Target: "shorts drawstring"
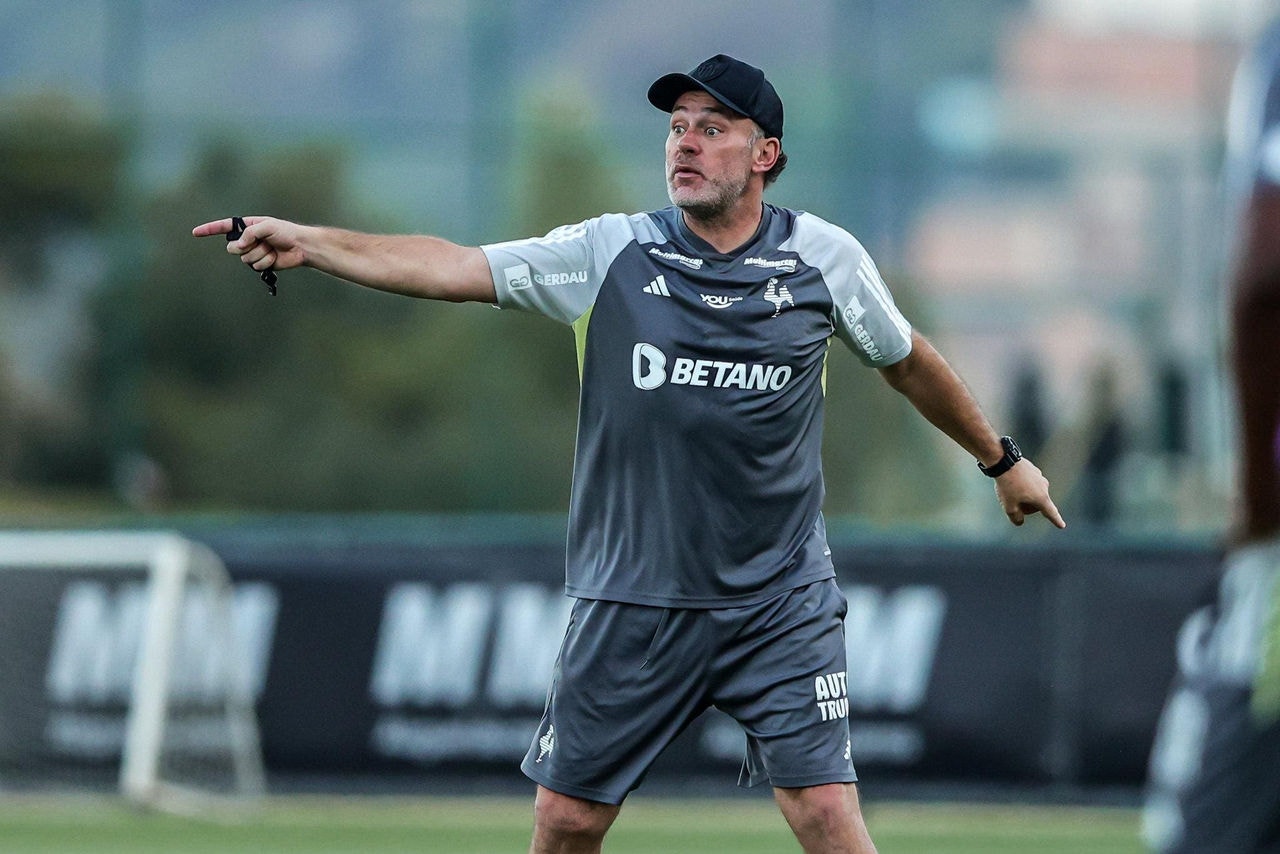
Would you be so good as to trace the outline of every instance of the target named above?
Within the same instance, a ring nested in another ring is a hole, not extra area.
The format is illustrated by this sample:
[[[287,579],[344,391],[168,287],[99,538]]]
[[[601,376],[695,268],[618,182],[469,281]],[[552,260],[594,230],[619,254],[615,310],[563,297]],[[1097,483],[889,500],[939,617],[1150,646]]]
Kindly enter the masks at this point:
[[[643,663],[642,662],[641,669],[647,667],[659,643],[660,637],[668,621],[671,609],[667,608],[663,608],[659,621],[655,629]]]

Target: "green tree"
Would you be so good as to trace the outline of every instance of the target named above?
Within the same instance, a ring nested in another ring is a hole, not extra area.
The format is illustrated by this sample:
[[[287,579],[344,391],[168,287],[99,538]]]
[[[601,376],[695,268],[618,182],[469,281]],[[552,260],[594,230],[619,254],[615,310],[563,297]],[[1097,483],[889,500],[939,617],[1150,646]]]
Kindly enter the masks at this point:
[[[606,141],[598,132],[600,111],[578,85],[563,80],[530,90],[521,119],[522,154],[514,169],[517,192],[516,229],[520,235],[542,234],[559,225],[574,223],[608,212],[626,212],[631,204],[618,178]],[[662,180],[655,164],[654,181]]]
[[[8,281],[34,287],[47,285],[48,244],[59,232],[71,227],[103,227],[109,220],[119,195],[127,141],[122,131],[90,108],[64,95],[51,94],[16,98],[0,106],[5,121],[0,122],[0,247],[11,269],[18,272]]]
[[[333,222],[380,231],[384,223],[357,222],[341,205],[342,153],[314,147],[255,158],[234,157],[229,144],[211,146],[188,179],[156,200],[146,211],[148,258],[132,294],[123,288],[103,299],[100,317],[105,328],[136,316],[140,330],[141,402],[145,452],[162,465],[177,505],[258,510],[561,510],[567,502],[576,384],[571,334],[559,326],[482,307],[432,304],[360,289],[305,269],[282,272],[276,299],[215,240],[194,240],[188,232],[193,224],[234,211],[267,211],[299,221]]]
[[[25,488],[100,486],[107,478],[107,455],[89,395],[91,355],[74,334],[80,314],[82,289],[106,275],[107,230],[116,211],[128,143],[125,133],[94,110],[67,96],[51,94],[14,98],[0,106],[0,303],[0,335],[7,336],[0,351],[0,418],[6,437],[0,445],[0,478]],[[34,340],[29,335],[20,342],[13,337],[15,316],[48,317],[56,326]],[[10,379],[19,358],[39,366],[35,379],[21,387]]]
[[[851,517],[879,526],[930,525],[939,510],[958,495],[943,454],[941,436],[910,404],[884,381],[877,370],[866,368],[841,341],[832,339],[828,361],[826,407],[823,454],[827,488],[826,512],[831,516]],[[927,314],[919,304],[910,281],[890,277],[896,301],[906,316],[914,322],[928,325]]]

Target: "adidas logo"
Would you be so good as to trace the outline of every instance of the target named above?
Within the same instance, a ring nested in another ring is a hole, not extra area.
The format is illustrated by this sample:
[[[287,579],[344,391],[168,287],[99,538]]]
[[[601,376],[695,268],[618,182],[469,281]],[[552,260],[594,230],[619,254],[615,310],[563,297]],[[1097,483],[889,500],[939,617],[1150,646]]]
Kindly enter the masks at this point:
[[[668,288],[663,275],[659,275],[646,286],[642,291],[645,293],[667,297],[672,297]]]

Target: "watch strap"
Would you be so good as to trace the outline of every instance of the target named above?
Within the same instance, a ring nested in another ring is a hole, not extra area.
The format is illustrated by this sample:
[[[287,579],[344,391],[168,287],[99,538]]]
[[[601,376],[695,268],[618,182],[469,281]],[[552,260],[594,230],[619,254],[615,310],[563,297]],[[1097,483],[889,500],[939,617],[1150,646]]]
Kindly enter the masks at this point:
[[[1000,439],[1005,454],[998,461],[989,466],[984,466],[980,460],[977,464],[979,469],[984,475],[993,478],[998,477],[1006,472],[1022,459],[1021,451],[1015,441],[1010,436],[1005,436]]]

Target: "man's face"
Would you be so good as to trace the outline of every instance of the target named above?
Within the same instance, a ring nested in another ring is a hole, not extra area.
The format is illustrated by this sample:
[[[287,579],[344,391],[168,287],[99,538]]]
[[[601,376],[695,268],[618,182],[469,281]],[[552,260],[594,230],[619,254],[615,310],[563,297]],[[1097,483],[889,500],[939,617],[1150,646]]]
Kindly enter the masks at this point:
[[[729,110],[704,91],[694,90],[681,95],[672,110],[669,134],[666,145],[666,162],[668,193],[672,203],[699,219],[708,219],[727,212],[742,196],[752,175],[754,122]]]

